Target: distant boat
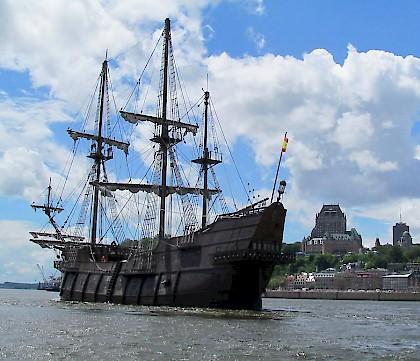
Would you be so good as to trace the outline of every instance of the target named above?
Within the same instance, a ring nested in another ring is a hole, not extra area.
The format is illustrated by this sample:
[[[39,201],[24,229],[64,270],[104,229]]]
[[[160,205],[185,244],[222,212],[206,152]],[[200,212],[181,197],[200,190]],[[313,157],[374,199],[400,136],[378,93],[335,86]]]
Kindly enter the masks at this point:
[[[203,108],[203,134],[192,162],[199,165],[199,180],[189,185],[176,152],[178,147],[185,143],[190,152],[196,141],[186,139],[188,133],[196,134],[199,126],[182,120],[189,117],[189,110],[181,117],[178,108],[177,91],[184,96],[175,85],[179,76],[173,56],[169,19],[166,19],[160,40],[164,43],[158,90],[158,108],[155,115],[145,115],[135,107],[132,111],[120,110],[122,120],[143,127],[150,123],[153,161],[148,170],[152,175],[147,183],[132,180],[130,172],[120,184],[108,179],[109,168],[104,165],[112,159],[118,163],[117,170],[126,164],[127,158],[113,153],[113,148],[128,154],[129,142],[115,140],[113,131],[119,130],[119,126],[112,126],[109,108],[113,97],[108,90],[112,90],[107,59],[103,62],[98,84],[98,103],[89,107],[89,112],[96,114],[94,125],[87,126],[85,121],[80,131],[67,130],[74,143],[74,151],[81,148],[79,140],[91,141],[88,157],[93,160],[90,171],[79,188],[79,216],[73,216],[75,207],[70,207],[72,212],[60,226],[56,216],[64,210],[61,203],[51,204],[51,183],[48,189],[48,202],[43,205],[31,205],[35,209],[41,209],[48,217],[55,232],[31,232],[32,241],[45,248],[55,249],[60,255],[54,266],[63,273],[60,295],[63,300],[68,300],[130,304],[228,308],[237,309],[261,309],[261,296],[269,281],[275,265],[291,261],[291,257],[281,252],[286,211],[280,200],[286,183],[281,181],[278,198],[267,206],[267,199],[251,202],[244,208],[234,211],[229,211],[215,175],[214,167],[223,161],[215,138],[210,139],[216,128],[208,119],[215,114],[209,92],[205,91],[199,101]],[[43,282],[43,289],[57,289],[59,282]],[[138,202],[132,210],[127,210],[126,203],[131,200]],[[220,201],[221,212],[214,212],[215,200]],[[148,82],[139,79],[136,86],[146,82],[146,90],[142,94],[148,94]],[[126,228],[133,236],[130,240],[123,234]],[[123,202],[117,202],[117,196],[122,196]],[[137,88],[131,95],[140,94]],[[171,208],[179,206],[179,213]]]
[[[55,277],[51,276],[50,278],[42,282],[39,282],[38,285],[37,289],[40,290],[51,291],[55,292],[59,292],[60,291],[61,277]]]
[[[38,264],[37,265],[37,266],[41,274],[43,281],[38,283],[37,289],[40,290],[50,291],[59,292],[60,290],[61,279],[61,275],[59,276],[54,276],[52,275],[48,277],[45,276],[44,270],[42,266]]]

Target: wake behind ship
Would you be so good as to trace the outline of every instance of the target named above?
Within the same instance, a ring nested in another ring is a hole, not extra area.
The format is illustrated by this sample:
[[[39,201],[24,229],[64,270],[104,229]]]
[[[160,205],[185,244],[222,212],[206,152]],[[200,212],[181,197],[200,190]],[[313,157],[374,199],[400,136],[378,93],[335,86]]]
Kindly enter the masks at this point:
[[[172,50],[170,21],[166,18],[164,30],[158,41],[163,43],[163,53],[161,59],[156,116],[146,115],[138,111],[140,102],[147,107],[146,97],[151,87],[151,78],[144,70],[119,117],[110,115],[112,84],[106,59],[103,63],[97,86],[98,101],[95,113],[92,106],[88,107],[82,129],[66,131],[74,141],[72,156],[65,170],[58,202],[54,204],[51,183],[48,189],[47,202],[43,205],[31,205],[35,209],[41,209],[47,216],[54,231],[31,232],[33,242],[57,252],[56,268],[62,272],[61,299],[66,300],[131,304],[229,308],[236,309],[261,309],[261,293],[265,290],[275,264],[290,261],[290,257],[281,252],[286,211],[280,201],[285,183],[281,183],[277,200],[266,206],[266,199],[252,203],[248,194],[249,205],[230,213],[213,168],[223,162],[217,139],[214,117],[215,113],[209,91],[205,91],[197,104],[203,108],[203,127],[183,120],[190,120],[195,105],[187,106],[184,113],[180,112],[177,92],[181,83]],[[123,176],[124,182],[110,182],[117,174],[109,174],[107,163],[113,159],[119,168],[128,163],[129,142],[116,140],[116,129],[121,129],[119,120],[146,128],[151,134],[153,160],[141,182],[134,181],[129,170]],[[85,140],[90,141],[88,156],[93,162],[79,196],[75,196],[75,191],[65,191],[73,165],[79,161],[75,153]],[[186,173],[178,156],[178,148],[187,142],[187,134],[197,135],[201,135],[193,162],[199,166],[198,179],[193,186],[184,178]],[[62,223],[57,220],[64,210],[63,199],[66,194],[69,201],[77,200]],[[134,112],[126,108],[130,102],[135,103]],[[94,118],[93,126],[87,126],[89,115]],[[220,203],[221,213],[216,214],[216,201]],[[120,150],[122,154],[114,156],[113,148]],[[147,86],[145,91],[140,90],[140,85]],[[177,204],[180,212],[173,210]],[[200,222],[196,217],[201,212]],[[277,175],[273,191],[277,185]]]

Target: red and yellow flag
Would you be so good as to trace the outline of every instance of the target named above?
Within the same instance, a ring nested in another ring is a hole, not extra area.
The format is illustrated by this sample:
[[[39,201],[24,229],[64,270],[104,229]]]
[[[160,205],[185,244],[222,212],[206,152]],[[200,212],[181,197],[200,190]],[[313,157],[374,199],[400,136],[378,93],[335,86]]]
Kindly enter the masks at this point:
[[[288,140],[287,136],[284,136],[284,138],[282,146],[282,152],[286,152],[287,147],[288,143]]]

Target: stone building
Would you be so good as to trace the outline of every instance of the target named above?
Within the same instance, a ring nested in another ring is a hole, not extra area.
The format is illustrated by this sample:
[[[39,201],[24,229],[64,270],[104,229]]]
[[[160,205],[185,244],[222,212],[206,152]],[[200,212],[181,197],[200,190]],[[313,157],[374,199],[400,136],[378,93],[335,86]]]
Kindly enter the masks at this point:
[[[340,290],[345,290],[349,289],[358,290],[371,290],[382,289],[383,285],[383,277],[386,273],[386,270],[382,269],[373,269],[375,270],[361,271],[346,271],[338,273],[334,279],[334,288]]]
[[[348,252],[352,252],[357,253],[363,248],[362,243],[362,238],[355,228],[353,228],[349,231],[346,230],[346,217],[339,205],[323,205],[321,211],[316,215],[315,226],[312,231],[310,237],[305,238],[302,242],[302,251],[307,254],[316,253],[323,253],[344,254]]]
[[[333,289],[334,287],[334,280],[337,273],[334,271],[322,271],[324,272],[319,272],[314,274],[315,283],[314,284],[314,288],[319,289]]]
[[[311,233],[311,238],[322,238],[326,233],[335,234],[344,234],[346,230],[346,217],[338,205],[323,205],[321,210],[317,215],[316,213],[315,226]]]
[[[399,239],[397,244],[402,247],[410,247],[414,244],[412,242],[412,238],[409,232],[408,231],[404,231],[400,239]]]

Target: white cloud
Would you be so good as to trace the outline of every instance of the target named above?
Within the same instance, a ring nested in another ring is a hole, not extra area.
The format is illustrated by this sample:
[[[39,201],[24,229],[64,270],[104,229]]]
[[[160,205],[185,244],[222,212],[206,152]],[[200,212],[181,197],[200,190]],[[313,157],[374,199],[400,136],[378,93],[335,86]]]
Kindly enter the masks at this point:
[[[345,112],[337,121],[337,125],[332,135],[334,139],[342,148],[347,149],[357,149],[366,145],[372,135],[373,135],[374,131],[370,118],[370,114],[354,114],[350,112]]]
[[[412,198],[403,197],[396,199],[390,199],[370,205],[366,207],[360,208],[355,207],[352,211],[359,216],[374,219],[386,223],[389,227],[389,232],[385,240],[392,242],[392,226],[399,221],[400,212],[402,217],[402,221],[407,223],[410,227],[410,232],[413,238],[414,243],[420,243],[420,197]]]
[[[420,160],[420,145],[416,145],[414,150],[415,152],[414,158],[417,160]]]
[[[240,136],[248,140],[255,152],[256,161],[261,165],[275,164],[282,135],[285,130],[289,131],[290,139],[286,160],[294,190],[304,199],[317,199],[320,203],[334,200],[349,206],[375,203],[385,199],[407,195],[420,194],[420,187],[414,180],[419,165],[413,158],[416,145],[410,135],[414,115],[419,111],[420,99],[417,87],[420,82],[419,68],[420,60],[411,57],[403,58],[381,51],[358,52],[351,47],[343,65],[335,63],[333,57],[324,50],[316,50],[304,56],[303,60],[269,54],[259,57],[248,57],[234,59],[225,54],[208,58],[208,62],[213,86],[212,92],[217,101],[220,117],[226,120],[224,125],[231,139]],[[404,81],[402,87],[401,79],[411,78],[410,84]],[[230,94],[227,98],[217,94]],[[383,177],[385,171],[388,177]]]
[[[36,265],[37,263],[43,266],[47,275],[55,271],[51,268],[54,258],[54,252],[49,252],[42,249],[36,244],[29,242],[29,231],[33,231],[37,226],[29,222],[20,221],[0,220],[0,228],[2,231],[0,237],[0,283],[5,281],[20,282],[37,282],[42,280]]]
[[[412,56],[402,57],[380,50],[360,52],[349,44],[347,57],[342,65],[335,62],[332,54],[323,49],[316,49],[303,55],[302,59],[271,54],[255,57],[232,58],[225,53],[208,57],[205,47],[201,11],[213,2],[186,0],[157,2],[129,0],[124,2],[118,1],[65,2],[47,1],[34,5],[24,1],[1,2],[0,7],[0,64],[2,68],[28,71],[35,87],[47,86],[51,99],[37,102],[29,99],[10,99],[3,91],[0,103],[0,189],[29,198],[68,155],[51,129],[52,122],[70,121],[69,113],[85,99],[95,81],[106,47],[112,56],[112,77],[118,104],[129,88],[127,82],[136,78],[161,32],[162,17],[173,16],[173,35],[177,62],[192,97],[191,89],[199,91],[205,82],[205,73],[209,73],[211,92],[227,137],[233,143],[239,139],[249,143],[257,164],[266,167],[276,163],[283,134],[287,129],[290,139],[286,160],[290,178],[288,195],[291,215],[303,222],[306,216],[313,225],[313,212],[324,202],[339,202],[349,208],[360,206],[372,211],[372,218],[379,212],[379,205],[392,200],[410,199],[420,195],[420,183],[415,179],[419,169],[420,150],[410,135],[414,117],[420,108],[420,60]],[[265,38],[250,27],[250,35],[261,51],[265,45]],[[264,14],[263,1],[253,1],[255,13]],[[143,147],[146,132],[134,141],[135,147]],[[26,172],[23,180],[17,176],[23,168]]]
[[[117,60],[118,64],[125,67],[125,75],[138,75],[140,64],[144,64],[157,37],[151,37],[152,30],[162,29],[163,18],[168,15],[177,19],[173,24],[175,36],[179,38],[189,38],[186,42],[180,42],[190,50],[196,48],[198,55],[203,49],[199,10],[211,3],[207,0],[196,1],[188,0],[171,1],[167,0],[158,2],[149,0],[129,1],[74,1],[70,3],[63,1],[46,0],[35,5],[29,1],[4,1],[0,6],[0,67],[21,71],[28,70],[35,87],[48,86],[53,96],[66,100],[76,107],[81,103],[97,77],[98,65],[105,55],[105,50],[109,49],[110,57]],[[129,62],[126,57],[126,53],[132,55]],[[186,51],[180,46],[179,52]]]
[[[349,159],[357,164],[359,168],[363,173],[378,172],[384,172],[393,171],[398,169],[398,164],[395,162],[386,161],[382,162],[378,161],[371,153],[369,150],[364,150],[360,152],[354,152],[350,155]]]
[[[248,27],[246,32],[248,37],[254,44],[257,50],[260,51],[265,47],[266,43],[266,41],[264,35],[255,31],[252,27]]]
[[[264,0],[256,0],[255,3],[255,13],[259,15],[261,15],[265,13],[265,11]]]
[[[54,133],[50,128],[53,123],[69,122],[71,118],[66,111],[66,106],[63,101],[49,100],[40,101],[33,98],[10,98],[5,96],[0,98],[0,192],[2,196],[22,197],[29,201],[38,201],[44,196],[43,192],[47,186],[51,176],[55,185],[62,181],[65,175],[61,173],[70,155],[69,151],[57,141]],[[84,157],[75,159],[79,167],[75,167],[76,172],[70,177],[70,183],[79,178],[83,168],[87,166],[86,161]]]

